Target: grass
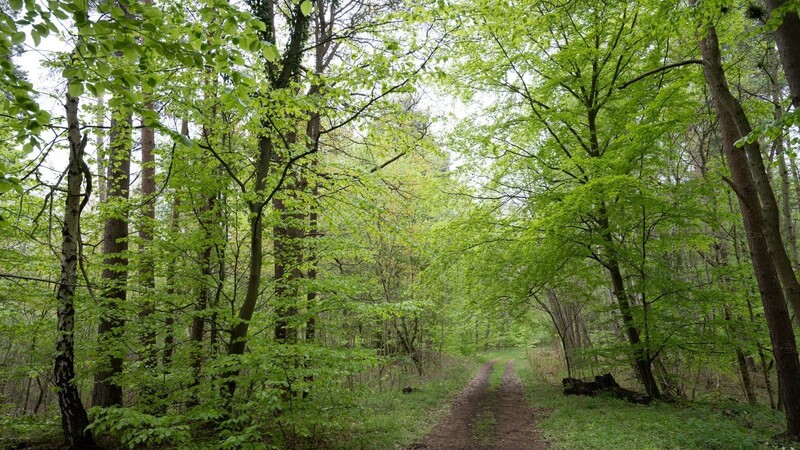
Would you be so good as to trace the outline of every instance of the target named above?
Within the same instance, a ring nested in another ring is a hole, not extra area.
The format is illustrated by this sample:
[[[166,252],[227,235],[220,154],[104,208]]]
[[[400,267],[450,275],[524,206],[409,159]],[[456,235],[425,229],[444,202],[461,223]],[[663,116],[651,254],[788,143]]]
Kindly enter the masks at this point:
[[[494,365],[490,373],[488,390],[491,392],[498,390],[502,384],[502,380],[504,372],[505,360],[498,360]]]
[[[358,400],[360,412],[353,419],[346,432],[333,447],[341,450],[406,448],[415,441],[428,433],[442,420],[449,410],[451,402],[457,394],[475,374],[481,363],[473,358],[452,358],[434,375],[424,380],[420,380],[413,385],[418,389],[411,393],[406,394],[397,390],[380,392],[364,391]]]
[[[753,406],[735,403],[669,403],[657,402],[649,406],[634,405],[612,397],[589,397],[563,396],[561,387],[552,376],[542,376],[548,370],[546,361],[542,361],[541,354],[527,359],[523,350],[516,354],[515,369],[526,386],[526,397],[535,409],[542,411],[538,425],[553,449],[580,449],[750,449],[783,448],[771,439],[784,429],[783,415],[763,406]]]

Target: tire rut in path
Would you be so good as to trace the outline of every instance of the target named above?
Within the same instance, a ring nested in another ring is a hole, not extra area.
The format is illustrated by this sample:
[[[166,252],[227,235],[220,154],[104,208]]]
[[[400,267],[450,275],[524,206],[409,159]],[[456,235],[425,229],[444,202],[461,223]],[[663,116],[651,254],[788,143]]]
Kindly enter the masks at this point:
[[[482,367],[478,373],[458,396],[454,402],[450,413],[435,429],[420,442],[413,445],[409,449],[452,450],[470,449],[479,450],[501,449],[506,450],[541,450],[547,447],[535,425],[534,413],[527,405],[524,398],[524,387],[514,372],[512,360],[506,363],[501,386],[495,390],[489,390],[489,379],[496,361],[491,361]],[[489,433],[484,429],[487,423],[493,425]]]

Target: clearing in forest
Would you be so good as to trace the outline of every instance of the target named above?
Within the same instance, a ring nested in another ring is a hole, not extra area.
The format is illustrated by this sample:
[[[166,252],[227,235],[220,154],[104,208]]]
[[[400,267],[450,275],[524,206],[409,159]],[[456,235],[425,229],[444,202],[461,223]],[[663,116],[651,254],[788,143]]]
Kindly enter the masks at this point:
[[[474,449],[538,450],[548,448],[535,424],[534,411],[527,406],[524,397],[524,387],[514,371],[512,361],[506,362],[499,386],[492,386],[492,375],[498,361],[490,361],[482,367],[478,373],[456,399],[448,416],[428,435],[409,449],[431,449],[441,450]]]

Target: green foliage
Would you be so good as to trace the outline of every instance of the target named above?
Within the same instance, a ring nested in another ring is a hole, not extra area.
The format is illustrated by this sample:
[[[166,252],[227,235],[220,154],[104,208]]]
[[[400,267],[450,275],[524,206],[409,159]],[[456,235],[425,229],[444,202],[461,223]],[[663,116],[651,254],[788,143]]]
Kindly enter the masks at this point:
[[[9,405],[4,405],[0,404],[0,446],[11,448],[27,439],[37,441],[44,439],[49,439],[58,425],[55,419],[45,418],[34,414],[19,416],[12,415],[11,411],[13,408]]]
[[[184,422],[181,417],[167,416],[159,417],[139,412],[129,408],[104,408],[97,410],[90,428],[97,433],[117,436],[122,444],[132,449],[165,445],[182,447],[191,441],[191,432],[190,425]]]

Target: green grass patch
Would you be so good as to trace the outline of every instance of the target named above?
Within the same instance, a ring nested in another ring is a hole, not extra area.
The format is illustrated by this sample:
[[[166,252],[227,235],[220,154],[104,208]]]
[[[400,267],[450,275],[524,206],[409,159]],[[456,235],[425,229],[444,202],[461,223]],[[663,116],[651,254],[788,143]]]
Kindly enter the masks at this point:
[[[450,404],[457,394],[476,373],[482,362],[473,359],[456,358],[449,360],[429,378],[413,384],[416,390],[407,394],[397,390],[377,392],[367,390],[360,394],[358,400],[358,411],[354,412],[351,424],[346,427],[346,432],[332,447],[340,450],[405,448],[432,430],[444,417],[450,409]]]
[[[489,383],[488,390],[491,392],[495,391],[499,389],[501,385],[505,367],[505,360],[498,360],[493,366],[489,378]]]
[[[528,388],[528,398],[535,399],[535,406],[549,410],[546,418],[538,423],[546,438],[558,449],[750,449],[769,448],[770,438],[780,432],[782,428],[780,415],[767,410],[741,405],[728,405],[728,409],[720,406],[692,404],[680,405],[660,403],[649,406],[637,406],[612,397],[580,397],[563,395],[560,386],[535,385]]]
[[[565,450],[578,449],[749,449],[786,448],[773,442],[772,438],[782,432],[785,426],[783,415],[767,407],[730,403],[711,404],[705,403],[669,403],[657,402],[649,406],[634,405],[618,399],[606,396],[590,397],[564,396],[561,387],[552,381],[546,381],[527,364],[524,358],[517,361],[514,368],[526,386],[526,398],[535,409],[540,411],[538,425],[552,448]]]

